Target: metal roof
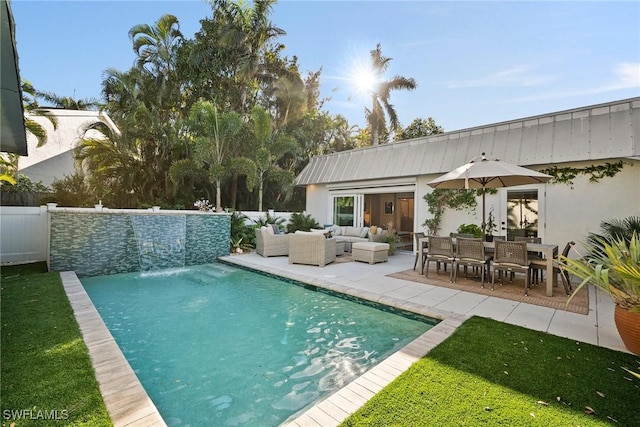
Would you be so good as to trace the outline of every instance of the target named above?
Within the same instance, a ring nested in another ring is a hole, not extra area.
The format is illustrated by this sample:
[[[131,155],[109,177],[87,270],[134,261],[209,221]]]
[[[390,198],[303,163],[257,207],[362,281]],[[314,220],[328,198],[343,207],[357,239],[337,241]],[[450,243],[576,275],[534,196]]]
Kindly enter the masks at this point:
[[[430,136],[330,154],[311,158],[310,162],[297,177],[295,183],[300,186],[315,184],[394,178],[445,173],[465,163],[484,152],[488,158],[501,160],[522,166],[543,166],[568,162],[625,158],[635,158],[640,160],[640,97],[628,99],[482,126]]]

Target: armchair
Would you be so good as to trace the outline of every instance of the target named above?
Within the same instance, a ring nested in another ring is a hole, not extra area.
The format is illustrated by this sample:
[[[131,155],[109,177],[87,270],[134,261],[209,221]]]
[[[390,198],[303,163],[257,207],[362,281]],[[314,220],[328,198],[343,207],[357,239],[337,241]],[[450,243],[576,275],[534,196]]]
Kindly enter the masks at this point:
[[[290,234],[273,234],[267,227],[263,227],[256,230],[256,253],[257,253],[264,257],[277,256],[285,256],[289,254],[289,242]]]
[[[297,231],[290,235],[289,246],[289,263],[316,265],[322,267],[336,260],[336,238],[327,238],[321,233]]]

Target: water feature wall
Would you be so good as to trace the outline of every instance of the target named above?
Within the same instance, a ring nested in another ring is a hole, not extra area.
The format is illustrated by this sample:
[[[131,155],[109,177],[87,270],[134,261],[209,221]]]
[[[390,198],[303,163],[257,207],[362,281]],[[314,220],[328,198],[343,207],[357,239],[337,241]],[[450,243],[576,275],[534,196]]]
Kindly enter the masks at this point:
[[[102,210],[67,208],[54,208],[49,210],[49,267],[51,271],[63,271],[74,270],[79,277],[121,273],[208,263],[215,261],[217,257],[229,254],[230,240],[230,215],[189,211]]]

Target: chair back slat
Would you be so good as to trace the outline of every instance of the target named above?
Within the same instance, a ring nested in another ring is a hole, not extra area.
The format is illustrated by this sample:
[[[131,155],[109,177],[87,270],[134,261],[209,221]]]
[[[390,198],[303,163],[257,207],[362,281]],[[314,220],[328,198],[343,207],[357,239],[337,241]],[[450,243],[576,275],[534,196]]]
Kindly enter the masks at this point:
[[[459,259],[468,259],[481,261],[485,262],[485,254],[484,245],[482,239],[468,238],[457,238],[456,243],[456,257]]]
[[[420,245],[420,244],[419,240],[425,237],[425,233],[423,232],[415,232],[414,235],[414,239],[415,245],[418,249]]]
[[[441,255],[453,258],[454,254],[454,249],[453,242],[451,237],[446,237],[430,236],[429,239],[428,251],[429,255]]]
[[[494,262],[499,263],[509,263],[524,266],[528,266],[529,264],[528,260],[527,245],[527,241],[501,241],[499,240],[494,242],[495,246],[494,257]]]

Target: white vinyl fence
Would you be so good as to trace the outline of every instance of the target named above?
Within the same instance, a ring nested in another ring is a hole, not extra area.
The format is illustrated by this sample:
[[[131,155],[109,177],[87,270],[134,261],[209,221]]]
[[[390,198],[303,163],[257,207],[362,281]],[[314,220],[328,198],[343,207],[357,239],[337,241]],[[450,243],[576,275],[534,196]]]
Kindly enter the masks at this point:
[[[23,263],[47,260],[48,221],[47,206],[33,207],[0,206],[0,263]]]
[[[0,264],[33,262],[40,261],[47,261],[48,255],[48,221],[47,206],[34,207],[0,206]],[[245,211],[241,212],[249,218],[248,224],[260,218],[266,218],[266,212]],[[291,212],[268,212],[273,217],[285,219],[285,225],[291,216]]]

